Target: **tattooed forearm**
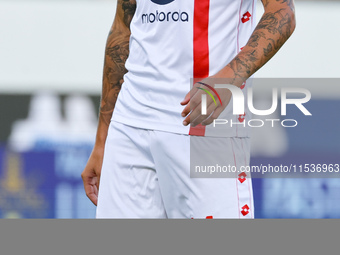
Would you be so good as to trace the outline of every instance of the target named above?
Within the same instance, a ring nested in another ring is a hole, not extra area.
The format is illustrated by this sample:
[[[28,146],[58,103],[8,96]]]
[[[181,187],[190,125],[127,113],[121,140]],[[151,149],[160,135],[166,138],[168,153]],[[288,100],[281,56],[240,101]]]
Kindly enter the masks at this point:
[[[266,48],[263,48],[265,58],[266,57],[271,57],[271,54],[274,50],[273,45],[275,45],[275,44],[274,40],[271,40],[272,42],[273,43],[269,42]]]
[[[275,1],[281,4],[285,4],[286,5],[292,10],[294,10],[294,0],[262,0],[262,2],[265,8],[272,2],[270,1]]]
[[[292,0],[276,0],[276,1],[281,3],[282,4],[287,4],[290,8],[290,9],[294,11],[294,1]]]
[[[235,84],[241,83],[248,78],[272,58],[292,34],[295,27],[295,21],[293,1],[291,0],[262,0],[266,10],[244,49],[237,55],[233,61],[231,61],[227,68],[231,69]],[[237,78],[238,82],[235,82]]]
[[[108,37],[105,53],[105,57],[103,79],[103,84],[100,111],[100,121],[104,122],[107,126],[109,125],[113,110],[123,81],[123,77],[126,72],[125,63],[129,53],[129,43],[130,33],[129,26],[136,7],[136,0],[119,0],[118,3],[116,18]]]
[[[127,27],[129,27],[132,19],[135,12],[136,6],[136,0],[122,0],[122,8],[124,12],[124,22]]]
[[[105,53],[105,57],[103,79],[102,97],[101,101],[100,114],[100,118],[105,124],[109,125],[112,114],[121,86],[123,82],[123,76],[127,71],[125,68],[125,62],[128,56],[129,48],[129,35],[125,35],[119,31],[115,31],[109,36]]]

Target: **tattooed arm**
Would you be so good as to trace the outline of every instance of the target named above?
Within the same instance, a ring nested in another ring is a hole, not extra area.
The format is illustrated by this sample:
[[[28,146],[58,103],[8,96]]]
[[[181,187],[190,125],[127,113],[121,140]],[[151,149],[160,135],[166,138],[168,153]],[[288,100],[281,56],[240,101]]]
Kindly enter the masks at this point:
[[[240,53],[225,67],[215,75],[202,81],[209,84],[209,78],[223,78],[227,79],[229,83],[240,87],[242,83],[252,75],[273,57],[292,34],[295,28],[295,21],[294,0],[262,0],[265,11],[262,17],[246,45]],[[231,97],[230,91],[225,89],[219,93],[224,101],[223,105],[214,106],[212,102],[208,102],[207,115],[201,115],[199,104],[202,91],[197,89],[201,84],[195,84],[194,88],[189,92],[181,103],[182,105],[186,105],[182,113],[182,117],[186,117],[183,122],[184,125],[191,123],[192,126],[202,123],[204,125],[209,125],[216,119],[228,104]]]
[[[133,16],[135,12],[136,4],[136,0],[117,0],[117,6],[116,15],[107,40],[105,55],[102,92],[98,126],[95,145],[87,164],[82,174],[82,177],[86,194],[95,205],[97,204],[97,200],[99,185],[100,174],[106,138],[110,121],[113,111],[123,80],[123,76],[127,71],[125,68],[125,63],[129,53],[130,25]]]
[[[274,56],[292,34],[295,28],[295,17],[294,4],[293,0],[262,0],[265,11],[260,21],[247,44],[241,52],[231,61],[227,67],[220,71],[217,76],[224,77],[232,77],[235,81],[237,80],[236,85],[241,85],[243,81],[251,76]]]

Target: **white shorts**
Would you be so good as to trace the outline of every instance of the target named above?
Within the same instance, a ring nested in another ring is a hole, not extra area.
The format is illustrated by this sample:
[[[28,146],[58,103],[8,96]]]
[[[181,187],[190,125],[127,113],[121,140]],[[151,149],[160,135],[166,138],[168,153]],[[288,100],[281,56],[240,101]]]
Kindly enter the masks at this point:
[[[132,127],[113,121],[110,125],[106,144],[101,175],[96,218],[239,218],[254,218],[254,214],[252,184],[249,175],[238,175],[234,178],[190,178],[190,142],[191,136],[153,130],[148,130]],[[249,138],[218,138],[224,145],[224,163],[238,168],[249,163],[249,153],[250,147]]]

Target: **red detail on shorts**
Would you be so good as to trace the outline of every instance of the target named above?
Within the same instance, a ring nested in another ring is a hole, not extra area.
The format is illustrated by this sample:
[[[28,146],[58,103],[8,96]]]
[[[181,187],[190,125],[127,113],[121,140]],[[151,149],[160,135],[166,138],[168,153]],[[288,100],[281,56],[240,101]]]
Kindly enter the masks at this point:
[[[193,78],[205,78],[209,76],[209,39],[208,34],[209,22],[209,18],[210,0],[195,0],[194,6],[193,33]],[[205,126],[200,125],[190,128],[189,135],[201,136],[205,136]]]
[[[246,204],[247,205],[243,206],[241,212],[243,216],[247,216],[245,215],[249,214],[249,210],[250,210],[249,206]]]
[[[242,50],[245,48],[243,47],[241,48],[239,49]]]
[[[207,216],[206,219],[213,219],[213,216]]]
[[[246,82],[245,82],[239,87],[242,89],[244,89],[246,85]]]
[[[246,176],[248,176],[244,173],[246,172],[242,172],[242,173],[237,176],[239,176],[238,181],[239,179],[240,183],[242,183],[246,181]]]
[[[200,124],[194,127],[191,127],[189,131],[189,135],[198,136],[204,136],[205,134],[205,132],[206,126],[204,126]]]
[[[253,16],[247,11],[248,12],[244,13],[242,18],[241,19],[242,23],[245,23],[249,21],[251,16]]]
[[[240,114],[238,119],[239,121],[239,122],[243,123],[245,119],[246,114],[245,113],[241,115]]]

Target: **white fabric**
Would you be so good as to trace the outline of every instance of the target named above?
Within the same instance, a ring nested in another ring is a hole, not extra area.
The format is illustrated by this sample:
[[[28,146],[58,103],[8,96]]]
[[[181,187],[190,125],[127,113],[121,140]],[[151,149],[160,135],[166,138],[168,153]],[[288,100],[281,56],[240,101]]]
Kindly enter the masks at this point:
[[[238,178],[190,178],[190,153],[192,136],[161,131],[141,129],[129,126],[113,121],[110,126],[106,144],[101,177],[96,218],[205,218],[211,216],[215,218],[254,218],[252,185],[250,177],[241,183]],[[222,145],[223,158],[225,163],[240,168],[240,165],[249,165],[249,138],[217,138]],[[201,145],[207,150],[214,149],[214,143],[206,143],[208,137],[196,137],[205,139]],[[249,207],[249,211],[243,215],[245,205]]]
[[[161,5],[153,2],[165,2],[163,1],[137,0],[137,8],[131,23],[130,54],[126,63],[127,73],[124,77],[124,83],[120,92],[113,115],[113,120],[132,126],[148,129],[153,129],[183,134],[189,134],[189,128],[182,125],[183,119],[180,114],[184,108],[179,104],[190,90],[190,80],[193,76],[193,44],[194,8],[195,0],[175,0],[170,3]],[[246,44],[255,25],[255,6],[256,0],[210,0],[208,37],[209,45],[209,75],[213,75],[229,63],[240,50]],[[232,130],[226,129],[217,130],[208,125],[206,135],[211,136],[243,137],[248,136],[248,132],[238,132],[236,125]],[[226,109],[228,116],[221,115],[225,118],[237,120],[237,116],[232,116],[230,109]],[[242,18],[247,11],[251,14],[249,21],[243,23]]]

